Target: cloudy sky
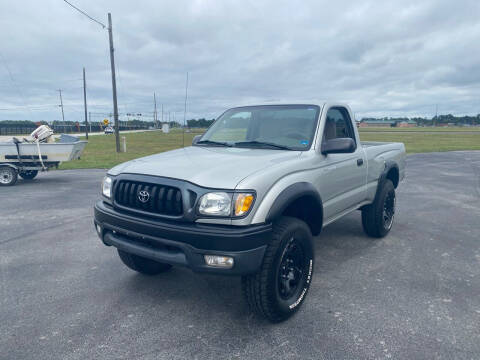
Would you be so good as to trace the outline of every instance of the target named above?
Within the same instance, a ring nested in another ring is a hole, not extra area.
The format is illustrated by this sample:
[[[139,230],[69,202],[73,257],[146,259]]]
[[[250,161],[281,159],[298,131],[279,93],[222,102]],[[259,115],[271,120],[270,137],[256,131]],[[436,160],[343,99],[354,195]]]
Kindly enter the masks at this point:
[[[147,120],[153,111],[153,91],[166,111],[175,112],[177,121],[182,119],[186,71],[190,76],[187,118],[200,117],[214,118],[231,105],[277,102],[337,100],[349,103],[358,118],[365,116],[433,116],[437,103],[439,113],[480,114],[480,2],[467,0],[335,1],[257,1],[200,0],[114,1],[68,0],[106,25],[108,12],[112,12],[120,114],[142,113]],[[66,120],[83,121],[82,66],[86,67],[89,110],[97,121],[112,110],[111,82],[107,31],[72,8],[62,0],[3,0],[0,5],[0,119],[61,120],[58,89],[62,89]]]

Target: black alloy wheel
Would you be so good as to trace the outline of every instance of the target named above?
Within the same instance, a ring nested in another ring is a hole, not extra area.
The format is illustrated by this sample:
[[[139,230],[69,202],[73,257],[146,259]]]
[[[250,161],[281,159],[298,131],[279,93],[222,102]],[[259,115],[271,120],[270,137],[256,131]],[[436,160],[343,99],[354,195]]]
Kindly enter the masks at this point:
[[[395,210],[395,206],[396,200],[394,191],[390,191],[385,198],[383,209],[383,224],[385,229],[389,230],[392,226],[394,218]]]
[[[302,287],[306,280],[306,275],[308,271],[305,262],[305,253],[300,243],[292,236],[282,256],[278,273],[278,290],[280,298],[284,300],[288,300],[295,296]]]

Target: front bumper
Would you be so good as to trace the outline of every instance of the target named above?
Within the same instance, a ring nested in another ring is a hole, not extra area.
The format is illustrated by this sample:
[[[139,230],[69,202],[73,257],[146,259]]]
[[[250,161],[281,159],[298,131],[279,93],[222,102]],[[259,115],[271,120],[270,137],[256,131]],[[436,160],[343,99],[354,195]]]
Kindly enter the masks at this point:
[[[115,247],[126,252],[168,264],[186,266],[197,272],[205,272],[238,275],[254,273],[260,268],[266,247],[271,235],[272,228],[271,224],[265,224],[245,226],[236,226],[190,223],[169,222],[135,216],[117,211],[111,206],[99,200],[95,205],[94,212],[94,223],[100,227],[98,235],[106,245]],[[233,267],[228,269],[207,266],[204,259],[204,255],[219,255],[232,257],[234,261]]]

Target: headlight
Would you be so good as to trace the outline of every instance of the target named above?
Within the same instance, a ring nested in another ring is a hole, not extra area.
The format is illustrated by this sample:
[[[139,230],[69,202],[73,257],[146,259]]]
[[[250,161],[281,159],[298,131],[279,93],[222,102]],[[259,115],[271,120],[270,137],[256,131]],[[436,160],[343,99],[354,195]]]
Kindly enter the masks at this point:
[[[231,216],[231,194],[223,192],[211,192],[213,193],[208,193],[202,196],[200,200],[199,210],[198,208],[199,213],[204,215],[219,216]]]
[[[254,195],[251,193],[237,193],[233,194],[233,201],[232,198],[232,194],[224,192],[212,192],[201,196],[198,210],[200,214],[214,216],[230,216],[239,217],[245,215],[250,209],[254,201]]]
[[[102,194],[108,198],[112,198],[111,197],[112,179],[110,177],[106,176],[103,180],[102,187]]]

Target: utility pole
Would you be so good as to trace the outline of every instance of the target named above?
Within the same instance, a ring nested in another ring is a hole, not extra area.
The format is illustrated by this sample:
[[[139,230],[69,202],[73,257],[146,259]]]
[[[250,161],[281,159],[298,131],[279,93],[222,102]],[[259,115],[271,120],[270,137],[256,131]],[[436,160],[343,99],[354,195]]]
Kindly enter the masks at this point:
[[[154,117],[155,127],[158,129],[159,128],[158,123],[157,113],[156,96],[155,91],[154,94]]]
[[[110,56],[111,67],[112,83],[113,98],[114,114],[115,134],[116,142],[116,152],[119,153],[120,151],[119,125],[118,116],[117,98],[116,83],[115,72],[114,53],[112,27],[111,13],[108,13],[108,30],[109,34]]]
[[[182,147],[186,146],[185,145],[185,135],[184,137],[185,129],[186,115],[187,103],[188,85],[188,73],[187,71],[186,78],[185,96],[184,109],[184,117],[183,121],[182,140]]]
[[[435,109],[435,120],[433,124],[435,127],[437,123],[438,118],[437,120],[438,112],[438,104],[436,104]]]
[[[60,103],[59,107],[61,108],[62,116],[62,121],[65,122],[64,117],[63,101],[62,96],[62,90],[60,89],[56,90],[59,91],[61,105]]]
[[[87,111],[86,92],[86,80],[85,73],[85,69],[83,66],[83,84],[84,102],[84,106],[85,124],[85,130],[86,138],[88,141],[88,124]]]

